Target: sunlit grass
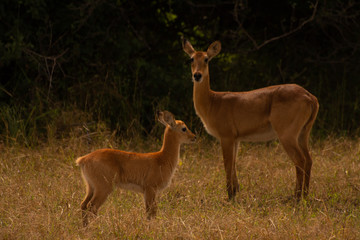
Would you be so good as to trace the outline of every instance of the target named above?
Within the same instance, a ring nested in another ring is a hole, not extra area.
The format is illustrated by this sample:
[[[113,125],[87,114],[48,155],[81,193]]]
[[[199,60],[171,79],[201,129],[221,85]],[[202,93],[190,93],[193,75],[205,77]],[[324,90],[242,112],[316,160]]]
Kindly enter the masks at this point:
[[[314,159],[309,198],[297,204],[288,198],[293,194],[295,179],[295,169],[280,145],[276,142],[268,144],[242,144],[237,161],[237,171],[241,190],[234,201],[228,201],[225,189],[225,174],[219,144],[215,141],[204,138],[200,138],[197,144],[182,146],[181,159],[171,185],[160,196],[158,214],[156,219],[147,222],[142,195],[117,189],[111,195],[87,228],[82,228],[79,206],[85,192],[79,169],[74,162],[76,158],[98,148],[111,147],[140,152],[158,151],[162,141],[152,139],[147,141],[132,139],[125,141],[117,140],[113,136],[104,134],[94,136],[91,142],[88,138],[72,136],[66,139],[53,139],[47,144],[30,149],[22,146],[0,146],[0,239],[9,239],[130,239],[360,239],[360,140],[354,140],[334,138],[312,143],[311,153]]]

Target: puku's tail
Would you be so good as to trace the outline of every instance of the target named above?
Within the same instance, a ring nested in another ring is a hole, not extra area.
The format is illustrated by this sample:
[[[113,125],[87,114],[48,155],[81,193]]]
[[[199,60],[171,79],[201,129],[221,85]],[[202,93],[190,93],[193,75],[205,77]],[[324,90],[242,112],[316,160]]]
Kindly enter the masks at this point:
[[[77,166],[81,166],[83,164],[85,157],[86,156],[82,156],[82,157],[77,158],[76,163]]]
[[[319,104],[317,99],[314,95],[310,94],[311,98],[312,112],[307,123],[305,124],[305,128],[311,128],[313,125],[317,116],[319,108]]]
[[[302,143],[306,149],[308,148],[308,143],[310,135],[311,128],[312,128],[317,116],[319,108],[319,104],[317,98],[313,95],[309,93],[308,92],[308,96],[310,99],[311,113],[308,119],[304,125],[302,129],[299,137],[305,141],[305,142]],[[306,150],[304,151],[306,152],[309,150]]]

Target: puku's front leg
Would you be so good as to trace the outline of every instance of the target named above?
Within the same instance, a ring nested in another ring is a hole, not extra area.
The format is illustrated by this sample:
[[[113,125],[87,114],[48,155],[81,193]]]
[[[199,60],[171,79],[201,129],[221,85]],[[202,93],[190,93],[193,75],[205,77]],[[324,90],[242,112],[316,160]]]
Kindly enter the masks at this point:
[[[223,155],[227,181],[227,189],[229,200],[233,199],[238,191],[239,191],[239,186],[236,174],[236,170],[235,165],[237,149],[238,145],[236,141],[232,139],[221,139],[221,144]]]
[[[153,189],[155,188],[149,187],[145,189],[144,196],[146,210],[147,216],[148,221],[156,216],[157,209],[156,196],[156,190]]]

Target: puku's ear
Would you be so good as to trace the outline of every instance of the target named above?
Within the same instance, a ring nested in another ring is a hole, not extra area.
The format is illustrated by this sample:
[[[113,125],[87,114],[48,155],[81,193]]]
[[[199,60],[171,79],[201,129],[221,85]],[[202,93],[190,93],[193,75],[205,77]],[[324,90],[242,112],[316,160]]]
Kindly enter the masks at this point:
[[[221,45],[220,41],[216,41],[214,42],[209,46],[207,50],[207,54],[209,59],[210,60],[217,55],[218,55],[221,50]]]
[[[195,52],[194,48],[193,47],[190,42],[186,39],[182,37],[181,39],[182,41],[182,46],[184,51],[191,57]]]
[[[173,114],[167,111],[161,111],[163,112],[158,112],[158,121],[162,123],[162,124],[166,126],[169,125],[171,129],[172,128],[176,126],[175,118],[174,118]]]

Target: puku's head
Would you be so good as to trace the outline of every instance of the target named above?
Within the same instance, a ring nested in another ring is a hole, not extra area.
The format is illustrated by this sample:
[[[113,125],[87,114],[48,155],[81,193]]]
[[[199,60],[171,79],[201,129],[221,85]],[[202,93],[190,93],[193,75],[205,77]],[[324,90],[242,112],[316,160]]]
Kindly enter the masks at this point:
[[[191,132],[183,121],[179,120],[175,120],[173,114],[167,111],[161,111],[163,112],[158,112],[158,121],[162,123],[165,126],[170,129],[170,131],[174,132],[181,143],[191,143],[195,142],[196,138],[196,135]]]
[[[221,43],[218,41],[213,42],[208,48],[206,52],[200,51],[196,51],[191,44],[187,39],[182,39],[182,42],[183,50],[189,55],[191,63],[192,79],[196,82],[201,82],[205,76],[206,78],[209,73],[208,66],[209,61],[218,54],[221,50]]]

